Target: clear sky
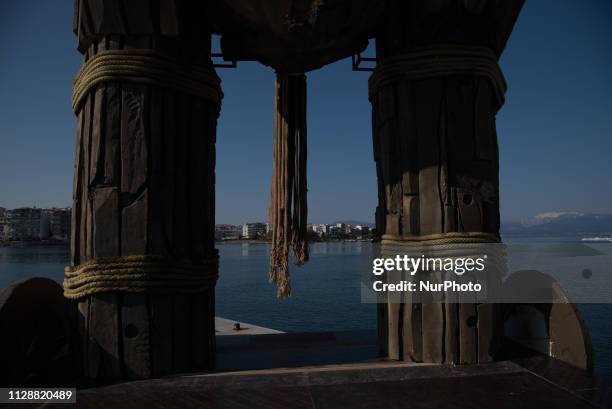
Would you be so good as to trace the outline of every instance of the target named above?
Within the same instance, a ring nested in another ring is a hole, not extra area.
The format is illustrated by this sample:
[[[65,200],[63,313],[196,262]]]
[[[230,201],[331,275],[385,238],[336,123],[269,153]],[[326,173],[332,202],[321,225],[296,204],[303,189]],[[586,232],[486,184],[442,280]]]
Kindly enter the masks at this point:
[[[612,3],[608,0],[527,0],[501,62],[509,87],[506,104],[498,116],[502,220],[522,220],[547,211],[612,212]],[[70,206],[75,136],[75,118],[70,109],[71,82],[80,61],[71,27],[73,2],[66,0],[0,1],[0,206]],[[350,61],[344,60],[309,74],[308,105],[310,222],[328,222],[340,219],[372,221],[376,200],[375,171],[372,153],[369,104],[367,98],[367,73],[351,71]],[[266,218],[271,170],[273,119],[273,71],[257,63],[240,63],[237,70],[219,70],[225,95],[218,131],[217,155],[217,223],[229,223],[262,220]]]

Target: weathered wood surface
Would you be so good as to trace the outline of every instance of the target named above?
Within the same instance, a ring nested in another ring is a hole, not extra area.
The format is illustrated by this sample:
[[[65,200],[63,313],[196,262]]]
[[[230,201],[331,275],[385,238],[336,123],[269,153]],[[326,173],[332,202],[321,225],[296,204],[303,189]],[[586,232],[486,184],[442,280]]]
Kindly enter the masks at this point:
[[[585,372],[543,356],[523,363],[523,367],[511,361],[498,362],[474,366],[453,367],[448,365],[416,365],[400,362],[373,362],[354,364],[235,371],[184,376],[172,376],[153,381],[127,382],[79,391],[79,407],[87,408],[114,407],[160,409],[175,405],[182,408],[317,409],[360,408],[407,408],[436,409],[440,408],[471,409],[475,408],[570,409],[610,407],[609,383],[594,378]]]
[[[89,93],[77,115],[77,124],[71,253],[73,266],[97,257],[152,254],[203,261],[214,257],[214,147],[218,109],[209,101],[167,88],[124,82],[107,82],[98,85]],[[214,359],[214,310],[214,289],[197,294],[151,295],[119,293],[93,295],[79,302],[77,307],[83,344],[83,365],[86,375],[91,378],[146,377],[213,366]],[[75,7],[75,28],[85,60],[105,49],[154,49],[185,62],[207,64],[210,60],[208,45],[211,36],[196,14],[203,6],[183,4],[179,10],[174,0],[124,2],[120,8],[117,1],[105,0],[101,2],[78,0]]]
[[[385,85],[371,98],[374,152],[378,181],[377,232],[400,236],[415,236],[451,232],[484,232],[499,235],[498,148],[495,126],[496,104],[491,84],[484,78],[466,74],[417,80],[401,80]],[[385,322],[381,327],[387,330],[380,339],[386,344],[383,348],[390,358],[414,361],[458,363],[488,362],[494,358],[500,331],[498,312],[494,306],[477,305],[474,299],[461,299],[459,303],[422,303],[408,296],[403,307],[391,302],[380,316]],[[523,1],[508,1],[503,7],[479,7],[485,2],[471,1],[431,1],[397,2],[384,17],[385,23],[376,31],[377,61],[405,53],[413,46],[446,43],[487,46],[497,54],[501,54]]]

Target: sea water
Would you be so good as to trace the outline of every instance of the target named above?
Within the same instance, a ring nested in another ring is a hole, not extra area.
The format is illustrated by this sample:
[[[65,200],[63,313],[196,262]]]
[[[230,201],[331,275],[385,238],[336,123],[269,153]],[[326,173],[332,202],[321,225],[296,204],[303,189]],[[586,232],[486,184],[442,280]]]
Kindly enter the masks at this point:
[[[216,316],[288,332],[307,331],[333,331],[367,329],[376,329],[376,304],[361,303],[361,270],[363,266],[363,254],[371,244],[366,242],[326,242],[311,244],[310,261],[301,267],[290,266],[293,295],[289,300],[277,300],[275,287],[268,283],[269,244],[237,243],[218,243],[220,258],[220,277],[216,287]],[[51,246],[22,246],[0,247],[0,288],[36,276],[49,278],[61,283],[64,267],[69,261],[69,250],[67,246],[55,245]],[[612,326],[609,322],[612,317],[612,304],[580,304],[579,308],[588,328],[595,355],[595,372],[612,380]],[[539,242],[555,244],[568,238],[557,239],[545,238]],[[506,239],[506,242],[521,242],[520,239]],[[524,243],[533,243],[534,239],[529,237]]]

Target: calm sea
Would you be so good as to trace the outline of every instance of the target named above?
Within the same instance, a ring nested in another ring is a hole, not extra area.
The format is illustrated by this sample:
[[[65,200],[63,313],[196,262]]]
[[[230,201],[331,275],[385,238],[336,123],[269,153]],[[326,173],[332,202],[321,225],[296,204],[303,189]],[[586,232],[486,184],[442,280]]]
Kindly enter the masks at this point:
[[[222,317],[289,332],[298,331],[376,329],[376,305],[361,303],[360,271],[363,265],[362,253],[372,244],[361,242],[312,243],[310,261],[301,267],[291,269],[293,293],[292,299],[280,301],[276,298],[275,289],[267,281],[269,244],[217,244],[220,254],[220,278],[216,288],[216,314]],[[33,276],[48,277],[61,283],[64,265],[68,264],[69,252],[67,246],[0,247],[0,288]],[[595,369],[598,374],[612,380],[612,324],[612,304],[581,304],[579,308],[587,325],[595,353]],[[520,238],[505,241],[521,242]]]

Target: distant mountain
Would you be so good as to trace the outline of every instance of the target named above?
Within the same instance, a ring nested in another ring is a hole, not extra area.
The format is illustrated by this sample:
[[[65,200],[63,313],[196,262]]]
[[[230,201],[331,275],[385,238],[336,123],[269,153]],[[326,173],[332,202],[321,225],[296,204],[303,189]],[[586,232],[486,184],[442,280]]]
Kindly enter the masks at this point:
[[[501,228],[502,234],[533,235],[558,235],[562,236],[567,235],[589,236],[598,235],[612,235],[612,214],[586,214],[574,212],[551,212],[537,215],[533,218],[522,223],[516,222],[510,222],[502,223]]]

